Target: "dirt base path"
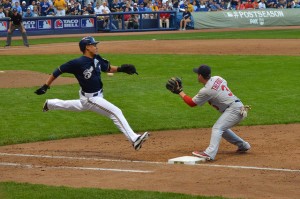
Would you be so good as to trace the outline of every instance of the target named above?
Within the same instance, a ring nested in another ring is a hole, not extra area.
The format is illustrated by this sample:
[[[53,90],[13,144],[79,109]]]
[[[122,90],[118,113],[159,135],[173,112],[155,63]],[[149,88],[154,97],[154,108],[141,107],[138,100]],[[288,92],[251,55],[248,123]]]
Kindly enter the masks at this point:
[[[274,125],[243,127],[239,126],[234,128],[237,133],[251,143],[252,147],[251,152],[244,154],[235,153],[236,148],[222,141],[216,161],[193,166],[183,165],[170,165],[166,163],[168,159],[180,156],[191,155],[191,151],[205,149],[209,143],[211,129],[194,129],[170,131],[151,132],[151,136],[140,151],[135,152],[123,135],[113,135],[52,141],[6,146],[0,147],[0,181],[7,181],[26,182],[58,186],[108,188],[117,189],[142,190],[183,193],[199,195],[221,196],[239,198],[281,198],[299,198],[300,170],[300,161],[299,134],[300,124],[292,124],[288,125]],[[142,53],[215,54],[293,55],[298,56],[300,52],[299,40],[252,40],[245,42],[241,40],[177,41],[129,41],[101,42],[99,53]],[[0,54],[60,54],[79,53],[77,42],[69,44],[34,45],[29,48],[21,47],[12,47],[8,49],[0,49]],[[18,74],[19,79],[26,78],[27,71],[0,71],[0,82],[1,88],[6,88],[4,78],[15,72],[25,74]],[[30,82],[28,78],[24,81],[22,86],[37,86],[45,79],[44,74],[34,74],[40,76],[41,80],[37,82]],[[71,78],[61,83],[73,83],[73,79]],[[21,87],[17,83],[14,87]],[[15,83],[10,82],[10,87]]]

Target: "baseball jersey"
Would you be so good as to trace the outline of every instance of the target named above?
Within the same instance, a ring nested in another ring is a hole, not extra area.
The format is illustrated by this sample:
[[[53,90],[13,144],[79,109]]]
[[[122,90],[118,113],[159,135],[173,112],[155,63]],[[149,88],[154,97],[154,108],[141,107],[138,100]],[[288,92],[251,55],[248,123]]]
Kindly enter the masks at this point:
[[[22,17],[21,14],[17,13],[17,15],[12,14],[10,17],[10,21],[11,21],[13,25],[20,25],[22,21]]]
[[[70,73],[74,75],[78,81],[80,85],[83,92],[89,93],[93,93],[97,92],[101,90],[103,86],[103,84],[101,80],[101,71],[106,72],[110,70],[110,64],[108,60],[103,59],[100,55],[96,55],[93,59],[85,56],[82,56],[76,59],[74,59],[62,65],[57,69],[53,72],[53,77],[57,77],[63,73]]]
[[[230,90],[227,85],[227,81],[221,77],[219,76],[212,76],[208,81],[203,88],[200,89],[200,90],[192,99],[194,103],[200,106],[207,102],[212,106],[215,108],[220,112],[224,112],[229,106],[237,100],[239,100]]]

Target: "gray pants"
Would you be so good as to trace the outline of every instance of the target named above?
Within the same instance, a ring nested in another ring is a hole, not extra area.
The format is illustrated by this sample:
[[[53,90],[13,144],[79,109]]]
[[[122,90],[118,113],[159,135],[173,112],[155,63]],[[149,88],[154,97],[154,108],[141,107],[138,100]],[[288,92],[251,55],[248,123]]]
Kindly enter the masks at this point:
[[[234,126],[243,120],[243,118],[240,113],[240,108],[244,105],[240,102],[236,103],[234,103],[228,108],[225,111],[219,118],[214,125],[212,129],[210,144],[209,146],[204,152],[208,155],[213,159],[216,157],[220,142],[222,137],[227,141],[232,144],[238,146],[236,147],[241,147],[244,145],[245,141],[233,132],[230,128]]]
[[[25,29],[23,25],[12,25],[10,33],[7,34],[7,36],[6,45],[9,46],[11,45],[11,40],[13,32],[17,29],[19,29],[22,35],[24,45],[28,46],[26,45],[28,45],[27,35]]]

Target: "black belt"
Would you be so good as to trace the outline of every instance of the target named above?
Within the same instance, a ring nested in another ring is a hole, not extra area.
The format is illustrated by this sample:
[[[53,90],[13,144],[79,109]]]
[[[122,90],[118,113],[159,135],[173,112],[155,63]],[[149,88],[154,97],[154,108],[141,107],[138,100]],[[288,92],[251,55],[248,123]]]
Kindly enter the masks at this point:
[[[88,94],[92,94],[93,97],[95,97],[99,95],[99,94],[103,92],[102,88],[100,91],[93,93],[87,93]],[[81,91],[81,93],[84,97],[86,94],[85,92]]]
[[[242,102],[240,100],[236,100],[233,102]]]

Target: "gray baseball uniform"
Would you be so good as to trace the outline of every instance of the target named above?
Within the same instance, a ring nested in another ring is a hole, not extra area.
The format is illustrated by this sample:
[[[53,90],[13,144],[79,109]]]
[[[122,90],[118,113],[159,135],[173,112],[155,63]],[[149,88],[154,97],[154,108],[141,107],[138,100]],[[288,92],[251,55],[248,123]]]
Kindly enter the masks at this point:
[[[246,143],[243,139],[236,135],[230,128],[242,121],[244,117],[241,114],[241,110],[244,105],[230,90],[227,85],[226,80],[221,77],[217,76],[212,76],[205,85],[192,99],[194,103],[200,106],[207,102],[212,106],[222,113],[222,114],[213,126],[210,144],[204,152],[206,154],[212,159],[214,159],[217,153],[219,147],[220,141],[222,137],[229,142],[235,145],[239,148],[243,148]]]

